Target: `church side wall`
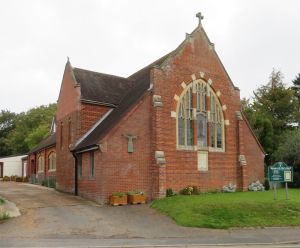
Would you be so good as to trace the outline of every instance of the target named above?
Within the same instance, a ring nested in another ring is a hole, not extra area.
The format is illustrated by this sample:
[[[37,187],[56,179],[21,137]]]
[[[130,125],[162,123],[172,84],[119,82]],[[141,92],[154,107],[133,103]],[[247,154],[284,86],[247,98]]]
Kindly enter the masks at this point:
[[[124,192],[136,190],[144,191],[149,199],[151,196],[151,162],[150,142],[151,118],[150,114],[151,106],[151,98],[148,91],[142,98],[120,121],[106,136],[101,142],[101,151],[94,151],[95,167],[95,177],[89,180],[89,152],[83,153],[83,173],[82,177],[79,181],[79,185],[78,190],[80,195],[101,203],[107,203],[110,195],[114,192]],[[130,134],[137,137],[133,139],[133,153],[128,153],[128,138],[125,136]]]
[[[251,183],[258,180],[262,183],[264,183],[264,155],[262,151],[257,144],[257,142],[248,126],[245,121],[243,124],[243,128],[245,140],[245,145],[244,143],[246,153],[247,155],[246,159],[247,165],[248,182]]]

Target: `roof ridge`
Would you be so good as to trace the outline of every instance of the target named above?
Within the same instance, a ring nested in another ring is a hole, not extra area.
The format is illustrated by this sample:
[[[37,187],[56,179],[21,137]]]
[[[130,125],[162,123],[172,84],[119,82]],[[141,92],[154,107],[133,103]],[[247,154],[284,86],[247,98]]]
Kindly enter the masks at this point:
[[[139,70],[135,72],[126,78],[130,79],[135,77],[134,76],[138,75],[138,74],[147,69],[153,68],[152,67],[157,65],[160,66],[165,60],[170,55],[174,52],[174,50],[168,53],[151,63]]]
[[[142,79],[137,81],[137,83],[132,86],[131,90],[126,93],[122,98],[119,105],[100,122],[98,124],[81,142],[77,143],[72,151],[75,152],[81,151],[82,149],[96,145],[97,140],[101,140],[106,133],[116,124],[117,124],[120,119],[124,117],[129,109],[139,100],[149,87],[149,79],[144,80]]]
[[[83,71],[97,74],[101,75],[110,76],[123,79],[129,80],[131,80],[126,77],[123,77],[116,75],[106,73],[98,72],[90,70],[80,68],[76,67],[73,67],[73,70],[79,70]]]
[[[35,153],[37,152],[48,147],[53,146],[56,144],[56,133],[52,133],[54,134],[51,134],[46,137],[42,140],[27,153],[29,154]]]

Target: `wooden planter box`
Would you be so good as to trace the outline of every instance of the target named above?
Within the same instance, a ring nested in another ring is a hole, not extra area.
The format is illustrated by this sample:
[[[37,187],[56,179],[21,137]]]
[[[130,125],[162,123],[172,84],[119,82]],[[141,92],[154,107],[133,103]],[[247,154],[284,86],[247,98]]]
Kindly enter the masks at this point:
[[[128,195],[128,202],[131,204],[142,204],[146,202],[146,198],[145,195],[137,194],[133,195]]]
[[[127,195],[121,196],[116,196],[112,195],[111,197],[110,195],[110,204],[114,206],[122,205],[126,205],[128,204],[127,201]]]

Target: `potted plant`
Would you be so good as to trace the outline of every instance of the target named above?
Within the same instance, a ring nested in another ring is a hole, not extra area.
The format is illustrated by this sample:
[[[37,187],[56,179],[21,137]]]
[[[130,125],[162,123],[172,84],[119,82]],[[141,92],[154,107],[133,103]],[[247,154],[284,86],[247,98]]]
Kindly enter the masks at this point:
[[[125,193],[121,192],[117,192],[113,193],[110,197],[110,204],[114,206],[123,205],[127,205],[127,195]]]
[[[131,191],[127,193],[128,197],[128,202],[131,204],[141,204],[146,202],[146,198],[144,192],[140,191]]]

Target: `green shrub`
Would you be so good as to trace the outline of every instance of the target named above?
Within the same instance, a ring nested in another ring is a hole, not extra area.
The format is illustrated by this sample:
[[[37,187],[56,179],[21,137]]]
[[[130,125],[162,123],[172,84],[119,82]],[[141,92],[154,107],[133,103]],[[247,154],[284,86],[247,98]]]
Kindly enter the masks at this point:
[[[270,185],[268,179],[265,179],[264,186],[266,191],[268,191],[270,189]]]
[[[8,219],[9,218],[9,214],[5,212],[1,212],[3,213],[0,212],[0,222],[2,220]]]
[[[56,188],[56,178],[54,177],[49,177],[47,180],[47,187],[54,188]]]
[[[21,177],[16,177],[15,181],[18,182],[22,182],[23,180],[23,178]]]
[[[115,196],[122,197],[126,195],[126,193],[122,192],[115,192],[111,195]]]
[[[186,187],[181,190],[180,189],[180,194],[185,195],[192,195],[193,191],[193,187],[191,186],[187,186],[189,187]]]
[[[194,195],[198,195],[200,193],[198,187],[196,186],[192,186],[193,189],[192,194]]]
[[[169,197],[174,196],[174,192],[173,192],[172,188],[168,188],[166,191],[166,196]]]
[[[10,181],[10,177],[6,176],[4,176],[3,181]]]
[[[126,195],[144,195],[144,192],[142,191],[130,191],[126,193],[128,194]]]
[[[1,198],[0,199],[0,205],[3,205],[5,202],[5,200]]]

